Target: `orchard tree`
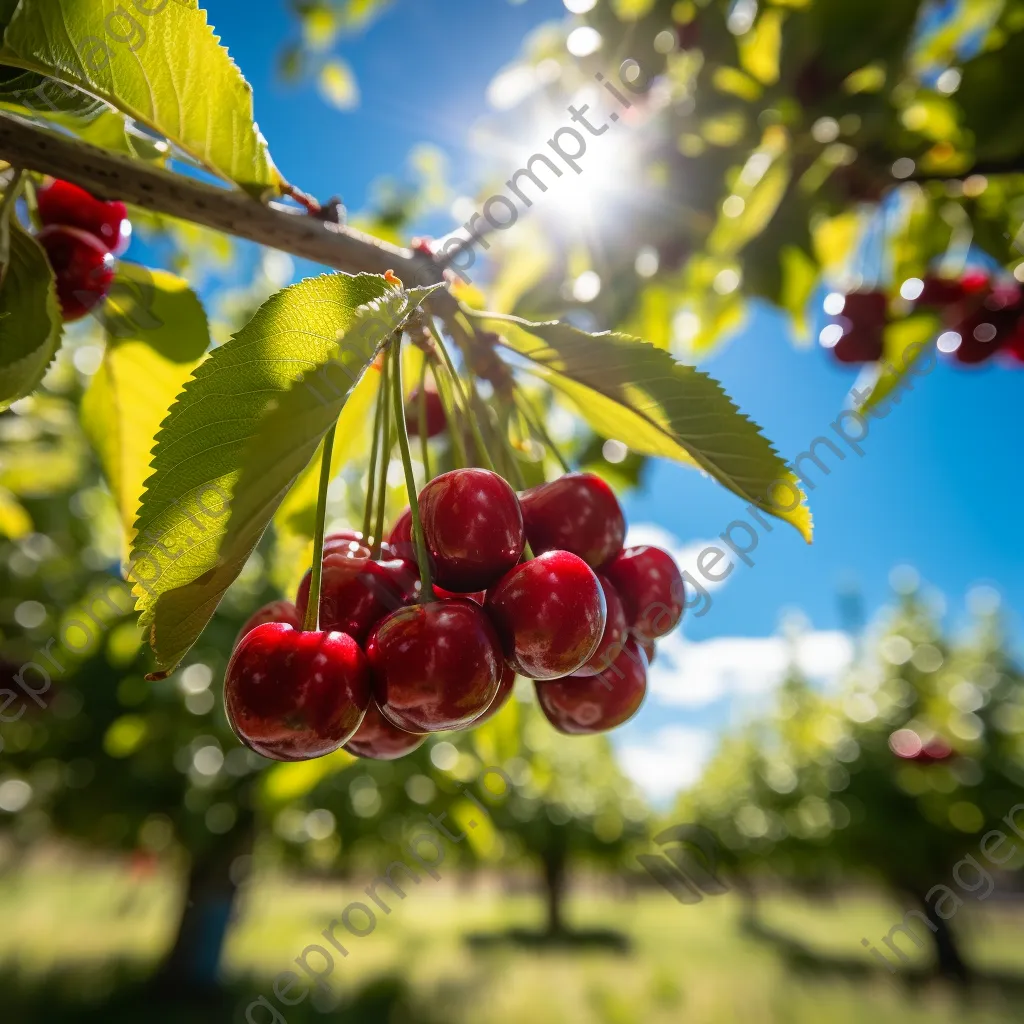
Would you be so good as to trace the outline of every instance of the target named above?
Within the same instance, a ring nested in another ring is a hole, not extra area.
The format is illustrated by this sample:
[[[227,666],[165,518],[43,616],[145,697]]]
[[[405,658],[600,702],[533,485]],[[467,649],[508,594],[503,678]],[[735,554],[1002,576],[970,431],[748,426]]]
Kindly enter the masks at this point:
[[[628,330],[687,359],[698,360],[741,328],[758,299],[789,314],[794,338],[807,343],[819,330],[811,299],[828,292],[820,341],[842,363],[867,364],[880,383],[867,402],[881,401],[937,335],[940,353],[966,365],[1000,354],[1010,366],[1024,361],[1021,224],[1024,219],[1024,117],[1006,105],[1006,88],[1024,51],[1024,5],[1018,0],[988,4],[960,0],[938,7],[923,0],[764,0],[599,0],[567,23],[549,25],[531,34],[518,60],[493,79],[488,94],[499,109],[479,136],[492,159],[482,195],[525,193],[533,220],[505,233],[477,218],[455,234],[483,231],[498,268],[489,290],[497,307],[526,316],[562,315],[570,305],[575,320]],[[553,160],[530,164],[533,177],[510,177],[509,154],[531,150]],[[566,169],[545,142],[557,126],[578,136],[563,136],[563,149],[584,154]]]
[[[906,596],[876,634],[871,651],[853,671],[839,696],[817,693],[795,678],[782,688],[776,708],[741,735],[726,739],[701,783],[681,800],[680,813],[696,817],[730,848],[742,870],[755,878],[767,872],[800,886],[830,885],[856,877],[877,881],[927,919],[927,924],[910,918],[918,942],[932,939],[937,972],[963,982],[970,974],[950,923],[954,897],[943,895],[959,858],[978,853],[980,837],[1024,798],[1024,756],[1019,737],[1021,671],[1009,655],[994,612],[979,614],[972,636],[955,639],[945,635],[926,601],[915,592]],[[900,963],[892,948],[887,951],[893,967]]]

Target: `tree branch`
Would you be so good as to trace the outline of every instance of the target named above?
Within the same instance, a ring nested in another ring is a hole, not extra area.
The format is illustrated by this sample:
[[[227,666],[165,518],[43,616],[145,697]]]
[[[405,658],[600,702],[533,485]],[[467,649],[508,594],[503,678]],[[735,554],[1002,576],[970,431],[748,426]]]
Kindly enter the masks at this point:
[[[424,254],[391,245],[369,235],[278,205],[264,205],[243,192],[215,186],[96,147],[75,138],[44,129],[0,112],[0,158],[14,165],[70,181],[102,199],[119,199],[157,213],[168,215],[248,240],[348,273],[393,271],[408,285],[424,285],[443,281],[443,268]]]

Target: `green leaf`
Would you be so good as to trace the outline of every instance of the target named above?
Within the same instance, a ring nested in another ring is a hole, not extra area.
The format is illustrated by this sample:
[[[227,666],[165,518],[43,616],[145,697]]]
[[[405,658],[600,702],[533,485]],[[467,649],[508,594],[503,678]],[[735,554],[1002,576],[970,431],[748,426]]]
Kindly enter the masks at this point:
[[[10,242],[9,263],[0,293],[0,410],[31,392],[42,379],[60,344],[62,333],[62,319],[57,297],[54,277],[43,249],[12,217],[10,224]]]
[[[884,353],[869,394],[858,407],[861,412],[868,412],[876,408],[899,388],[907,374],[930,348],[930,343],[942,326],[942,319],[937,313],[921,312],[887,324],[884,334]]]
[[[117,503],[125,533],[126,542],[130,544],[149,467],[155,437],[172,404],[211,343],[204,309],[185,281],[169,273],[122,263],[114,287],[97,316],[106,328],[107,344],[103,361],[83,397],[80,411],[83,428],[100,458],[106,480]]]
[[[164,136],[207,169],[259,196],[280,192],[285,183],[272,162],[266,144],[253,121],[252,91],[208,24],[205,12],[179,0],[155,0],[134,4],[130,11],[118,0],[22,0],[5,31],[0,62],[50,77],[99,98]]]
[[[136,527],[131,570],[144,626],[156,656],[157,678],[170,672],[201,633],[228,586],[237,577],[285,493],[316,449],[325,414],[321,409],[300,409],[300,422],[288,426],[288,437],[275,438],[273,448],[252,447],[253,439],[264,436],[264,419],[283,407],[286,393],[302,381],[306,402],[314,390],[337,411],[373,356],[372,339],[360,336],[350,345],[349,332],[362,321],[359,308],[378,299],[387,316],[415,301],[377,276],[335,274],[307,280],[272,296],[237,335],[210,355],[197,369],[160,429]]]
[[[742,415],[717,381],[695,368],[676,362],[670,354],[636,338],[614,333],[589,334],[562,322],[534,323],[513,317],[473,312],[475,316],[513,326],[505,334],[505,344],[531,361],[544,379],[573,402],[593,429],[603,436],[618,439],[634,451],[648,455],[666,457],[700,468],[739,496],[792,525],[810,542],[813,523],[798,481],[754,423]],[[793,508],[785,507],[794,494],[800,496]]]

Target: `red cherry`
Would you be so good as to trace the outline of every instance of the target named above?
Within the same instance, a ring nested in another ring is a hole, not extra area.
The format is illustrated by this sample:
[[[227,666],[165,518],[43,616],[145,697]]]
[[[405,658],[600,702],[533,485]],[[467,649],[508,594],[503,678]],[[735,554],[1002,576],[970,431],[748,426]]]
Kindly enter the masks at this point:
[[[556,729],[566,734],[581,735],[603,732],[621,725],[637,712],[645,696],[647,661],[646,656],[635,640],[630,638],[615,661],[599,675],[588,677],[574,675],[558,681],[538,681],[535,685],[539,703],[544,714]]]
[[[445,431],[447,424],[447,420],[443,404],[437,391],[428,386],[424,389],[426,410],[426,436],[432,439]],[[417,388],[412,391],[406,406],[406,419],[409,436],[419,436],[420,400],[421,389]]]
[[[67,322],[79,319],[84,316],[107,296],[113,284],[115,263],[114,257],[103,244],[92,235],[76,228],[53,226],[39,232],[37,239],[44,249],[55,274],[57,294],[61,305],[63,318]]]
[[[878,361],[884,353],[884,337],[880,330],[872,329],[858,330],[854,329],[844,334],[830,349],[832,356],[839,362],[845,364],[858,364]]]
[[[567,551],[549,551],[512,569],[488,593],[485,605],[502,640],[506,658],[520,674],[533,679],[555,679],[577,671],[594,656],[605,629],[607,612],[604,593],[595,573],[581,558]]]
[[[419,505],[427,549],[432,561],[435,583],[448,590],[463,593],[486,589],[518,562],[524,547],[523,519],[518,498],[509,484],[494,472],[476,468],[453,470],[431,480],[419,494]]]
[[[236,638],[235,645],[246,635],[258,626],[266,623],[275,622],[287,624],[300,631],[302,627],[302,617],[292,602],[285,600],[279,600],[267,604],[259,609],[245,622]]]
[[[990,310],[982,306],[957,324],[955,329],[961,340],[955,349],[950,353],[955,361],[963,365],[976,365],[986,361],[996,354],[1013,334],[1020,314],[1012,309]]]
[[[426,740],[426,734],[413,734],[397,728],[383,717],[375,701],[371,700],[363,720],[355,734],[344,746],[345,750],[359,757],[381,760],[394,760],[402,757],[416,749]]]
[[[918,306],[922,305],[943,308],[962,301],[970,290],[965,278],[952,278],[929,275],[923,278],[922,283],[923,287],[921,293],[915,301]]]
[[[653,640],[668,634],[680,623],[685,605],[685,588],[679,569],[669,554],[660,548],[648,546],[626,548],[605,570],[605,574],[618,591],[631,632],[639,638]]]
[[[46,227],[58,225],[86,231],[103,243],[106,249],[112,252],[122,252],[127,246],[131,233],[130,224],[127,220],[127,208],[123,202],[98,200],[85,190],[69,182],[56,179],[37,191],[38,209],[41,222]]]
[[[373,626],[387,615],[415,598],[418,580],[408,563],[398,559],[375,561],[370,558],[368,549],[350,541],[347,546],[328,551],[325,547],[321,588],[320,629],[345,632],[362,644]],[[305,616],[311,583],[311,571],[307,571],[300,584],[295,604],[300,615]]]
[[[357,644],[348,634],[333,632],[302,632],[282,623],[264,623],[242,638],[232,655],[225,675],[224,698],[227,718],[238,739],[264,757],[282,761],[304,760],[325,755],[341,747],[356,731],[370,702],[370,675],[365,657]]]
[[[503,672],[496,695],[487,708],[472,724],[474,728],[491,719],[507,704],[512,695],[516,678],[516,671],[506,663],[503,666]]]
[[[415,563],[415,551],[412,536],[412,517],[410,507],[406,507],[397,519],[388,536],[388,542],[397,556],[411,563]]]
[[[604,594],[607,612],[605,630],[597,649],[588,662],[573,674],[580,676],[594,676],[606,669],[620,653],[627,637],[628,629],[623,603],[617,591],[605,577],[597,575]]]
[[[625,520],[619,503],[611,487],[601,478],[591,473],[569,473],[556,480],[525,492],[520,499],[527,538],[535,555],[551,550],[565,550],[576,554],[596,570],[611,560],[621,550],[625,534]]]
[[[503,671],[500,646],[493,627],[481,609],[470,601],[458,599],[408,606],[393,613],[376,625],[367,644],[367,655],[373,671],[375,697],[383,715],[395,726],[410,732],[434,732],[466,728],[488,708],[497,691]]]
[[[486,597],[486,591],[480,591],[468,593],[457,593],[446,590],[440,587],[435,586],[433,589],[435,597],[440,600],[446,600],[456,598],[463,598],[471,601],[480,606],[484,605]]]

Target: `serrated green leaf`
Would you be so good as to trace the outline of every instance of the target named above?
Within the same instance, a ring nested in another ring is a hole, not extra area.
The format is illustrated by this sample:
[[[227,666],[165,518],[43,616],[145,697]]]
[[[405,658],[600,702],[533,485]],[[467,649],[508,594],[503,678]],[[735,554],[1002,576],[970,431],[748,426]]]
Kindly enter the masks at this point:
[[[693,367],[676,362],[670,354],[640,340],[620,334],[589,334],[562,322],[532,323],[518,318],[484,313],[475,316],[496,321],[505,332],[505,344],[531,361],[550,385],[573,401],[589,424],[604,437],[613,437],[639,453],[670,458],[700,468],[742,498],[794,526],[810,543],[813,525],[798,481],[756,425],[740,412],[717,381]],[[800,500],[792,509],[785,506],[797,494]]]
[[[237,577],[287,489],[275,464],[264,462],[267,485],[254,500],[264,504],[256,516],[244,496],[255,493],[246,482],[244,495],[236,495],[251,440],[260,433],[263,419],[308,372],[327,366],[325,377],[345,394],[366,367],[344,362],[343,343],[362,306],[390,295],[403,295],[377,275],[332,275],[307,280],[280,292],[265,302],[246,326],[198,367],[160,429],[136,527],[131,573],[144,627],[156,657],[158,676],[170,672],[203,630],[228,586]],[[306,463],[291,457],[287,472],[297,475]],[[278,447],[274,453],[288,459],[291,453]],[[345,369],[351,370],[351,378],[338,382]]]
[[[106,328],[107,344],[103,361],[83,397],[80,412],[83,428],[100,458],[106,480],[118,505],[127,544],[131,543],[145,481],[150,474],[150,461],[155,437],[170,408],[211,343],[203,306],[184,280],[164,271],[150,270],[130,264],[121,264],[114,286],[98,317]]]
[[[10,224],[10,244],[9,261],[0,294],[0,409],[4,409],[19,398],[31,392],[41,380],[60,345],[62,333],[62,321],[53,274],[43,249],[12,217]]]
[[[254,123],[251,89],[207,23],[206,14],[191,3],[168,0],[133,6],[130,14],[119,0],[22,0],[4,33],[0,62],[50,77],[105,101],[131,117],[157,131],[209,170],[258,196],[281,192],[285,183],[270,158],[267,146]]]

